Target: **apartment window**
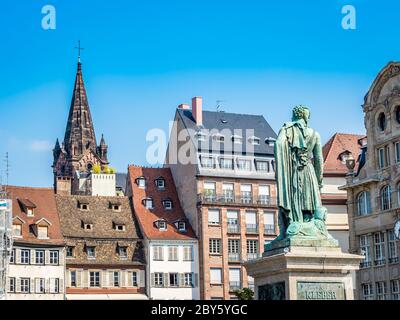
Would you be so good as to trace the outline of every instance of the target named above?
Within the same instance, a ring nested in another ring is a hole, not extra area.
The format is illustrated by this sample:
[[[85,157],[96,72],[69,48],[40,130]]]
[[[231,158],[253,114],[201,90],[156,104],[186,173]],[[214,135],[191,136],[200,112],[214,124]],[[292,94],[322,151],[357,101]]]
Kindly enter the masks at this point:
[[[89,259],[94,259],[96,258],[95,247],[89,246],[91,247],[87,247],[86,249],[87,255]]]
[[[21,264],[29,264],[30,262],[30,250],[24,249],[22,249],[21,252]]]
[[[209,253],[212,254],[221,254],[221,239],[209,239]]]
[[[241,270],[237,268],[233,269],[229,269],[229,290],[232,291],[240,290],[241,288]]]
[[[178,261],[178,247],[176,246],[169,246],[168,249],[168,260],[171,261]]]
[[[233,202],[234,200],[234,184],[232,183],[223,183],[222,187],[223,197],[224,202]]]
[[[366,283],[368,284],[362,284],[362,288],[363,298],[365,300],[373,300],[374,298],[373,292],[373,288],[371,283]]]
[[[231,262],[240,262],[240,240],[236,239],[228,239],[228,261]]]
[[[72,258],[74,255],[74,247],[72,246],[68,246],[66,250],[66,257],[68,258]]]
[[[201,166],[204,168],[210,169],[214,169],[216,167],[215,163],[215,159],[212,157],[201,156]]]
[[[14,224],[13,227],[13,236],[17,237],[21,237],[22,235],[22,225],[20,224]]]
[[[70,271],[70,286],[72,287],[76,287],[77,285],[77,275],[76,271]]]
[[[211,268],[210,271],[210,284],[213,285],[221,285],[222,283],[222,269],[220,268]]]
[[[193,261],[193,247],[191,246],[184,246],[183,249],[184,257],[184,261]]]
[[[380,130],[380,131],[384,131],[386,127],[386,117],[384,113],[383,112],[379,114],[378,119],[378,126]]]
[[[163,273],[154,273],[154,285],[157,287],[162,287],[164,283]]]
[[[161,178],[157,178],[159,179],[156,179],[155,184],[156,182],[156,187],[159,189],[165,189],[165,179]]]
[[[35,281],[35,287],[36,293],[45,293],[45,279],[43,278],[36,278]]]
[[[58,278],[54,278],[53,282],[54,281],[53,287],[54,289],[53,293],[59,293],[60,291],[60,279]]]
[[[28,278],[21,278],[20,281],[20,292],[23,293],[30,293],[30,279]]]
[[[370,198],[370,193],[367,191],[362,191],[357,197],[357,212],[359,216],[361,216],[366,215],[371,213]]]
[[[384,234],[383,232],[379,232],[374,234],[374,238],[375,258],[375,265],[380,266],[378,265],[383,265],[385,262],[385,249]]]
[[[191,273],[185,273],[184,276],[184,286],[189,287],[194,287],[193,276],[193,274]]]
[[[46,226],[39,226],[38,229],[38,238],[41,239],[48,239],[48,227]]]
[[[223,142],[225,141],[225,137],[221,134],[214,134],[212,138],[213,138],[214,141],[219,142]]]
[[[400,280],[392,280],[391,283],[391,299],[394,300],[400,300]]]
[[[228,210],[227,213],[227,222],[228,232],[231,233],[238,233],[240,232],[239,219],[239,213],[238,211]]]
[[[258,240],[247,240],[246,246],[247,252],[247,256],[248,260],[252,260],[258,258]]]
[[[154,246],[153,249],[153,260],[156,261],[162,261],[164,260],[163,255],[163,249],[165,249],[161,246]]]
[[[214,182],[205,182],[204,185],[204,195],[206,199],[206,200],[213,201],[215,198],[215,193],[216,187]]]
[[[206,134],[202,132],[200,132],[200,131],[196,133],[195,136],[198,141],[205,141],[206,137]]]
[[[363,254],[365,258],[361,263],[360,267],[363,268],[370,267],[371,265],[371,260],[370,241],[370,236],[368,235],[361,235],[360,238],[360,248],[361,254]]]
[[[395,144],[396,160],[397,163],[400,162],[400,142],[396,142]]]
[[[378,149],[378,160],[379,168],[381,168],[381,169],[390,165],[390,150],[389,146],[386,146]]]
[[[144,189],[146,186],[146,181],[144,177],[140,177],[136,179],[136,184],[137,182],[138,187]]]
[[[259,188],[259,203],[265,205],[270,203],[270,186],[268,185],[260,185]]]
[[[144,206],[148,209],[153,209],[153,199],[151,198],[147,198],[143,200],[143,202]]]
[[[251,169],[251,161],[249,160],[242,159],[238,159],[237,162],[237,168],[240,170],[250,171]]]
[[[177,224],[177,228],[179,232],[186,232],[186,222],[184,221],[178,221]]]
[[[50,250],[52,251],[49,251],[49,260],[50,264],[55,265],[57,265],[59,262],[59,251],[54,250]]]
[[[167,222],[164,220],[158,220],[156,223],[157,228],[161,231],[166,231],[167,229]]]
[[[231,137],[233,138],[232,139],[233,143],[238,144],[242,144],[243,140],[243,138],[241,136],[235,135]]]
[[[163,203],[164,208],[167,210],[172,210],[172,200],[171,200],[167,199],[169,200],[164,200]]]
[[[169,286],[172,287],[177,287],[179,286],[178,277],[178,273],[170,273],[169,276]]]
[[[10,259],[10,264],[14,264],[15,262],[15,256],[16,252],[14,251],[17,249],[13,249],[11,250]]]
[[[113,286],[115,287],[119,287],[120,285],[120,273],[118,271],[114,271],[113,274]]]
[[[389,263],[396,263],[400,260],[398,258],[397,247],[397,243],[394,231],[393,229],[388,231],[388,240],[389,258]]]
[[[273,212],[264,212],[264,234],[268,235],[273,234],[275,234],[275,213]]]
[[[241,198],[241,202],[246,204],[250,204],[252,201],[252,185],[250,184],[243,184],[240,186]]]
[[[135,271],[131,273],[132,279],[132,285],[133,287],[137,287],[138,285],[138,278],[137,271],[136,273]]]
[[[128,250],[127,250],[128,248],[123,246],[119,246],[118,249],[119,257],[122,261],[123,260],[128,258]]]
[[[391,207],[391,188],[388,184],[387,186],[384,186],[381,190],[381,210],[389,210]]]
[[[45,263],[45,251],[43,250],[36,250],[35,253],[35,264],[44,265]]]
[[[256,160],[256,170],[262,172],[267,172],[271,171],[269,169],[269,163],[268,161],[264,161]]]
[[[8,292],[13,293],[16,291],[15,285],[16,283],[16,279],[13,277],[7,279],[10,281],[8,283]]]
[[[100,272],[96,271],[92,271],[90,272],[89,273],[89,281],[90,287],[100,287]]]
[[[252,211],[248,212],[246,212],[246,232],[249,233],[258,233],[257,217],[257,213]]]
[[[376,296],[377,300],[386,300],[386,283],[382,281],[380,282],[376,282]]]
[[[232,170],[233,168],[233,159],[224,158],[220,158],[220,168],[223,169],[228,169]]]
[[[208,212],[208,224],[211,225],[219,225],[220,223],[220,211],[216,209],[209,209]]]
[[[260,138],[253,136],[254,137],[250,137],[248,140],[250,144],[255,145],[260,145]]]

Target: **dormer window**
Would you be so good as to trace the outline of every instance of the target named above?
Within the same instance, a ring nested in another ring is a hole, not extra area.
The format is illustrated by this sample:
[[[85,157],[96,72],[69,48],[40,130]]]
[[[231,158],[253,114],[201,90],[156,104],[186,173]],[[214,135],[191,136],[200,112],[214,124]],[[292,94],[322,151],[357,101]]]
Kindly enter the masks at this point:
[[[141,187],[143,190],[146,186],[146,179],[144,177],[140,177],[136,179],[136,183],[140,189]]]
[[[155,180],[156,187],[160,190],[161,189],[165,189],[165,179],[163,178],[159,178]]]
[[[28,217],[33,217],[34,215],[34,210],[36,209],[36,205],[31,201],[28,199],[18,199],[19,203],[21,206],[24,212],[26,213]]]
[[[13,224],[13,236],[16,237],[22,237],[22,224]]]
[[[86,251],[88,258],[89,259],[96,259],[96,254],[95,247],[93,246],[88,246],[86,247]]]
[[[163,205],[166,210],[172,210],[172,200],[168,199],[164,200],[163,201]]]
[[[90,221],[82,221],[82,226],[84,230],[88,231],[92,231],[93,229],[93,223]]]
[[[118,249],[119,257],[122,261],[123,260],[128,258],[128,254],[127,247],[125,246],[119,246]]]
[[[233,143],[238,144],[242,144],[243,142],[243,138],[241,136],[237,135],[233,135],[232,138]]]
[[[110,202],[110,207],[113,211],[120,212],[121,210],[121,203],[117,202]]]
[[[161,231],[166,231],[167,229],[167,222],[164,220],[159,220],[155,222],[156,227]]]
[[[187,231],[186,226],[186,222],[184,221],[177,221],[175,224],[178,231],[181,232],[185,232]]]
[[[89,203],[85,201],[78,201],[78,208],[83,211],[88,211],[89,209]]]
[[[153,209],[153,199],[151,198],[146,198],[144,199],[143,200],[143,205],[148,209]]]
[[[349,151],[346,151],[342,152],[339,156],[340,161],[344,164],[346,164],[346,161],[352,157],[352,153]]]
[[[124,222],[116,221],[115,221],[113,222],[114,228],[117,231],[125,231],[126,229],[125,223]]]
[[[38,238],[41,239],[48,239],[48,227],[46,226],[38,226]]]
[[[34,215],[34,209],[32,208],[28,208],[27,211],[27,216],[29,217],[33,217]]]
[[[260,145],[260,138],[253,136],[251,137],[250,137],[248,141],[249,141],[250,144],[255,145]]]
[[[205,141],[206,137],[206,134],[200,131],[195,134],[195,138],[199,141]]]
[[[217,133],[219,134],[214,134],[213,136],[213,140],[217,142],[223,143],[225,141],[225,137],[221,134]]]

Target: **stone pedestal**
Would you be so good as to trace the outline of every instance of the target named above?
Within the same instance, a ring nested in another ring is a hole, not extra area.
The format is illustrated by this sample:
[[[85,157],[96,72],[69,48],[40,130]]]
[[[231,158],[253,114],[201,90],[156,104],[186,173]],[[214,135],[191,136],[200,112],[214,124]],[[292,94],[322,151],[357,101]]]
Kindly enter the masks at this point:
[[[326,241],[301,239],[287,239],[280,242],[274,242],[267,249],[262,258],[247,262],[245,266],[249,275],[255,278],[255,299],[260,300],[354,300],[354,287],[351,272],[359,269],[359,265],[364,256],[343,253],[335,240],[331,239]]]

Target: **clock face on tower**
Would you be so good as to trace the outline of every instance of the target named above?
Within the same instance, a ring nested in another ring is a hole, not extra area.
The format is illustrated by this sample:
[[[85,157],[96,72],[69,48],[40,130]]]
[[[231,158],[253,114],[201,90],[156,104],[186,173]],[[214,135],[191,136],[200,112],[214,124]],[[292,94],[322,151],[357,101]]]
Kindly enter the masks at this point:
[[[394,232],[396,239],[400,240],[400,218],[395,224],[394,228]]]

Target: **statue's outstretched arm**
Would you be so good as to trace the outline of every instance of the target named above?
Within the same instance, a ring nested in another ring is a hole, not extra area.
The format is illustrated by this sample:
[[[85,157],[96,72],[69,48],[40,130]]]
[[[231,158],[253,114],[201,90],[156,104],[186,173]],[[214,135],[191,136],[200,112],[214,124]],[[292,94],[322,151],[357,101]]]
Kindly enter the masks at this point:
[[[313,154],[314,161],[314,165],[316,176],[318,180],[319,186],[322,187],[323,177],[323,158],[321,140],[319,133],[316,133],[316,143],[314,147]]]

